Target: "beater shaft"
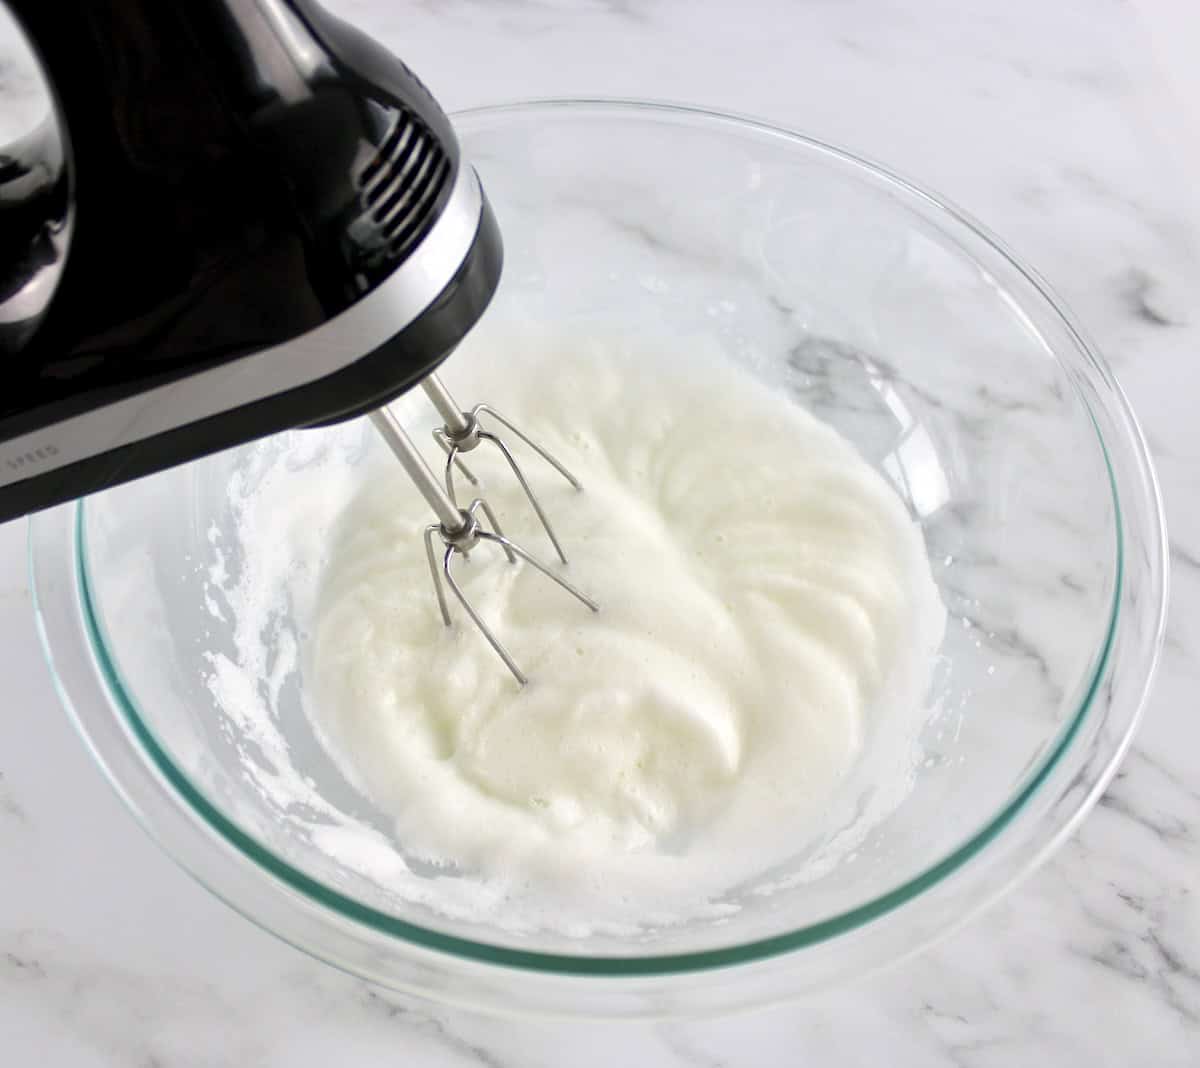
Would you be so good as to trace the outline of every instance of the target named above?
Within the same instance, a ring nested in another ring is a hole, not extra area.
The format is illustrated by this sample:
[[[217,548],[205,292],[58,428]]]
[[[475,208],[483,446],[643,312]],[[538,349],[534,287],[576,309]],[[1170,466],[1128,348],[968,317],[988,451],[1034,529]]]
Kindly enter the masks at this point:
[[[452,534],[460,532],[468,524],[462,512],[446,492],[402,426],[386,406],[371,412],[369,418],[435,513],[446,532]]]
[[[468,417],[456,403],[436,373],[431,373],[421,383],[423,389],[443,420],[445,432],[452,438],[468,434],[472,429],[472,424]]]

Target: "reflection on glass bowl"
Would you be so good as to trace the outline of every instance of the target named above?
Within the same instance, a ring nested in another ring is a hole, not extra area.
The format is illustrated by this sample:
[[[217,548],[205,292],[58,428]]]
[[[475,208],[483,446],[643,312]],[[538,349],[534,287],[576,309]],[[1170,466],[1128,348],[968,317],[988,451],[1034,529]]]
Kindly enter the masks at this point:
[[[1113,377],[1042,283],[962,214],[888,173],[822,144],[760,124],[690,109],[629,103],[561,101],[485,109],[456,117],[465,152],[477,165],[506,237],[506,276],[480,336],[510,315],[555,325],[703,335],[759,377],[837,428],[890,481],[921,528],[951,621],[940,653],[915,782],[902,804],[835,863],[829,841],[805,842],[771,874],[782,890],[743,894],[723,919],[639,930],[629,938],[509,930],[399,895],[322,850],[322,827],[357,820],[403,863],[404,846],[331,764],[298,706],[299,677],[283,681],[275,724],[282,746],[253,737],[207,687],[212,652],[233,642],[204,604],[214,554],[212,533],[231,529],[229,482],[247,469],[249,450],[234,450],[35,518],[31,538],[38,614],[61,694],[96,757],[147,829],[198,879],[256,922],[309,952],[386,987],[501,1011],[635,1015],[707,1011],[787,997],[859,974],[922,946],[1004,891],[1045,857],[1093,803],[1129,743],[1161,642],[1166,589],[1163,519],[1145,442]],[[304,450],[337,429],[284,434],[264,447],[292,457],[300,479]],[[311,785],[312,804],[281,803],[264,784],[283,772]],[[851,780],[848,807],[872,785]],[[234,571],[245,563],[232,551],[219,565]]]

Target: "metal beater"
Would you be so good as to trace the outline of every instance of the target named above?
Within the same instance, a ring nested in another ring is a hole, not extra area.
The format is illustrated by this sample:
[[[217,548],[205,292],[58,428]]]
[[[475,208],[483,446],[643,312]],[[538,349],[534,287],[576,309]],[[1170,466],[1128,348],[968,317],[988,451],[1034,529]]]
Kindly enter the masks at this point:
[[[444,421],[443,426],[433,431],[434,439],[447,455],[444,476],[446,490],[451,499],[455,499],[453,473],[455,465],[473,486],[477,481],[462,460],[460,455],[471,451],[484,441],[492,444],[504,457],[525,493],[562,562],[567,564],[567,558],[542,507],[513,454],[501,437],[481,427],[478,416],[485,414],[503,425],[559,472],[577,490],[581,489],[580,482],[545,449],[522,432],[519,428],[489,405],[481,402],[468,411],[459,407],[437,375],[433,373],[423,380],[422,387]]]
[[[468,412],[459,409],[439,379],[432,374],[421,383],[446,423],[433,434],[447,455],[444,479],[441,484],[393,413],[386,406],[369,414],[372,422],[434,512],[438,520],[424,529],[425,548],[438,605],[445,626],[452,624],[443,583],[447,583],[466,612],[521,686],[528,679],[507,649],[479,614],[455,579],[451,564],[458,555],[465,557],[482,542],[498,545],[513,565],[519,557],[595,612],[600,608],[594,601],[504,534],[495,513],[485,499],[477,496],[465,510],[457,506],[452,475],[456,465],[474,485],[478,480],[462,465],[460,454],[471,450],[484,440],[494,445],[506,459],[536,512],[564,564],[567,560],[546,516],[514,456],[500,437],[480,427],[477,416],[486,412],[529,445],[577,489],[581,485],[553,456],[487,405],[479,404]],[[440,538],[444,549],[439,567],[434,538]],[[491,529],[484,528],[477,514],[482,511]]]

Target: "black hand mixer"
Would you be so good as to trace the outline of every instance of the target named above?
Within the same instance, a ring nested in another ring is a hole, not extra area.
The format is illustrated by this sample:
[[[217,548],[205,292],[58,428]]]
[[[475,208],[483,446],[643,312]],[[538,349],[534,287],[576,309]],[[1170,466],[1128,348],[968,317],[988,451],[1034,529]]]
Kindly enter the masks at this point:
[[[54,108],[43,123],[0,155],[0,522],[285,429],[323,424],[368,414],[436,514],[425,541],[439,607],[449,624],[443,579],[520,683],[525,676],[456,583],[450,564],[482,544],[495,544],[513,564],[520,557],[595,611],[595,603],[503,533],[485,499],[457,505],[454,469],[474,481],[462,456],[482,443],[498,448],[521,484],[563,563],[567,559],[516,457],[492,423],[510,431],[576,486],[564,467],[487,404],[460,409],[434,373],[486,309],[499,281],[503,253],[498,228],[475,172],[462,158],[450,123],[425,87],[399,59],[308,0],[6,0],[45,74]],[[434,435],[447,455],[444,479],[437,478],[386,404],[421,382],[444,422]]]

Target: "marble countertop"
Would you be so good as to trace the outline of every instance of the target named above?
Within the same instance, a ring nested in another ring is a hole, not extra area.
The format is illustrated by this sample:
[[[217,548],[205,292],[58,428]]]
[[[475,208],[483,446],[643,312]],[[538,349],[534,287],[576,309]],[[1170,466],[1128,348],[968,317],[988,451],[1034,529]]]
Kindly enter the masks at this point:
[[[329,4],[403,54],[449,109],[530,96],[600,94],[680,100],[762,116],[879,159],[957,202],[998,232],[1065,296],[1117,370],[1150,437],[1167,502],[1173,565],[1173,605],[1161,672],[1135,745],[1102,802],[1051,861],[1003,901],[935,949],[868,981],[793,1005],[733,1018],[657,1024],[511,1022],[415,1004],[400,1010],[251,926],[194,884],[141,833],[89,759],[59,708],[37,644],[26,577],[23,523],[0,526],[0,670],[6,690],[0,725],[0,1061],[7,1065],[284,1068],[391,1063],[462,1066],[655,1064],[675,1068],[789,1065],[1196,1065],[1200,1060],[1200,734],[1194,694],[1200,684],[1200,360],[1200,186],[1200,122],[1183,101],[1200,88],[1190,60],[1200,20],[1169,0],[924,0],[765,0],[737,5],[715,0],[331,0]],[[22,106],[23,73],[0,38],[0,114]]]

